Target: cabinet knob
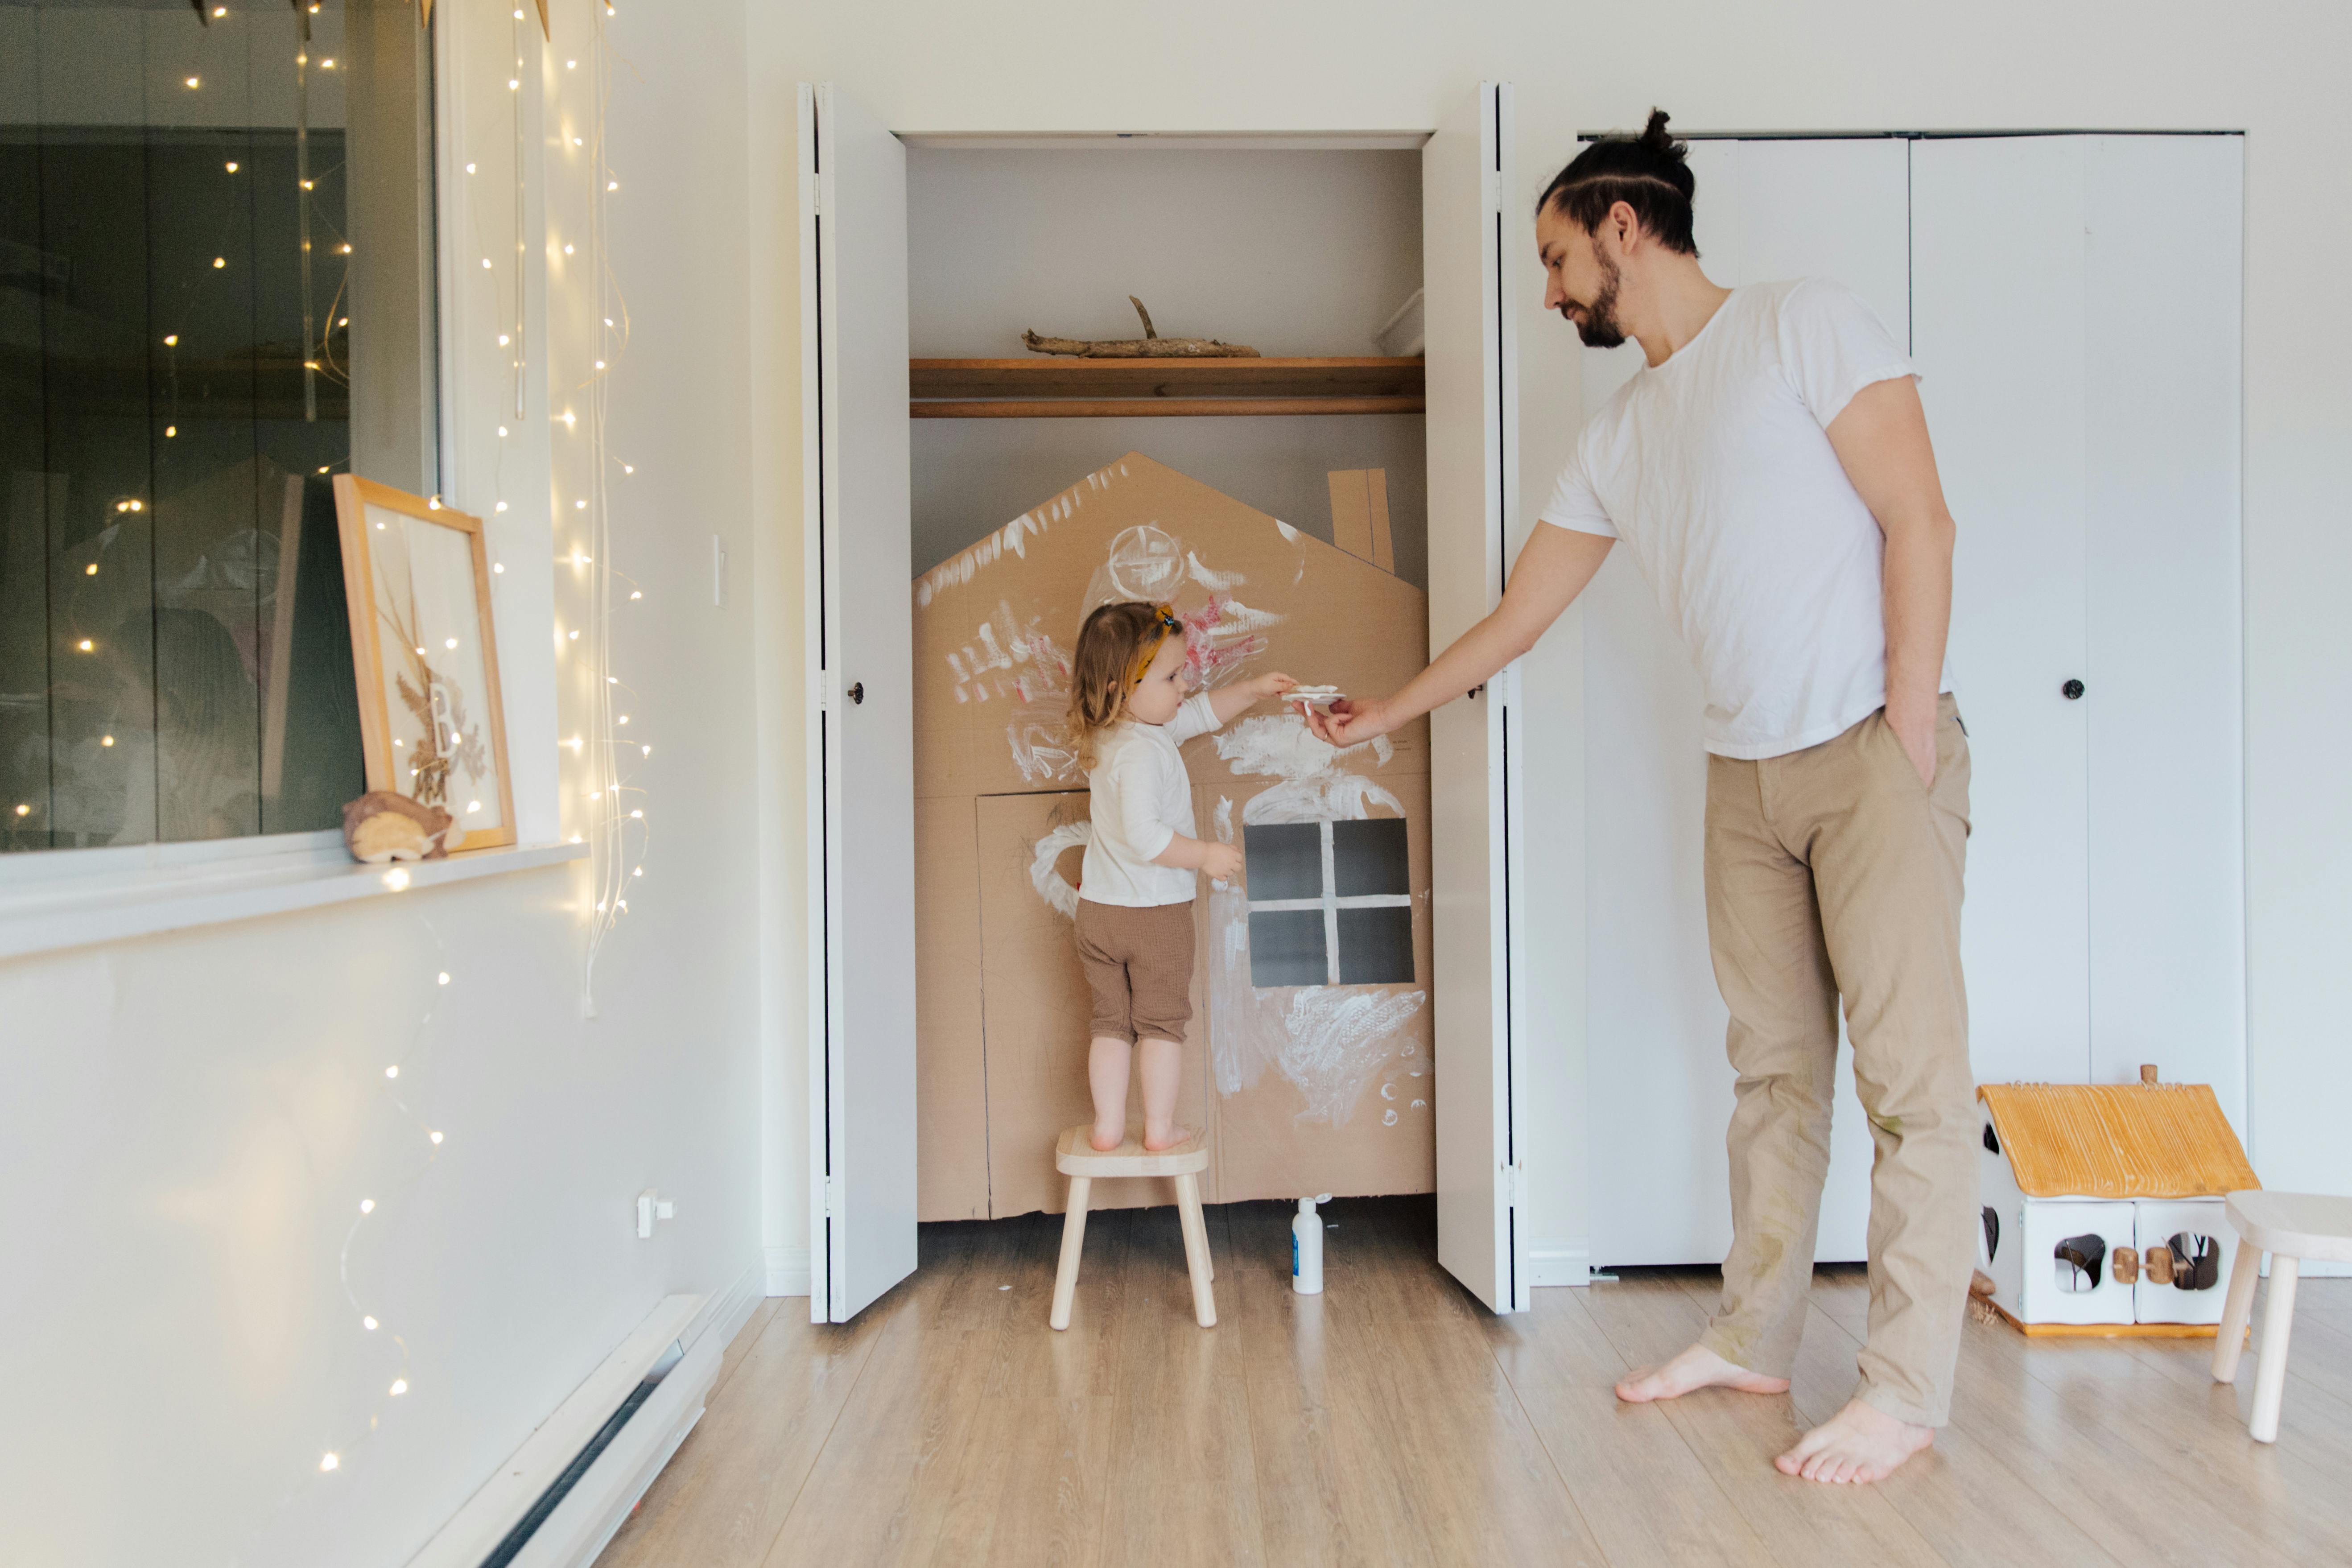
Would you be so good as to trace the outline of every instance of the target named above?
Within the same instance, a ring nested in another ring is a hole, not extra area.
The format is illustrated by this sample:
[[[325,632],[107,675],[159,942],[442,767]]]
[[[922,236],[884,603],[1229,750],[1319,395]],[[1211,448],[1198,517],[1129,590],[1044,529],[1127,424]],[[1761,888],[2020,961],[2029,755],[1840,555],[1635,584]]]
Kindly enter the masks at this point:
[[[2078,679],[2068,679],[2061,688],[2062,694],[2067,700],[2078,700],[2084,696],[2086,689],[2083,681]]]
[[[862,681],[852,685],[848,689],[847,694],[854,705],[862,705],[865,694]]]

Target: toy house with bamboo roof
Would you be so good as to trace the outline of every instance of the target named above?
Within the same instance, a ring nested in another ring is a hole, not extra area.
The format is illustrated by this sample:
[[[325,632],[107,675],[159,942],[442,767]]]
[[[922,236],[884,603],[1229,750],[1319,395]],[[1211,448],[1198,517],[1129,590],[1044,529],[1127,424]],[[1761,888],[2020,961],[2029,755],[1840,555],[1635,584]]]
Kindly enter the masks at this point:
[[[2145,1082],[2126,1085],[1998,1084],[1981,1086],[1980,1268],[1995,1283],[1992,1305],[2028,1334],[2211,1334],[2221,1317],[2232,1254],[2225,1212],[2227,1194],[2261,1185],[2210,1086],[2160,1084],[2144,1068]]]

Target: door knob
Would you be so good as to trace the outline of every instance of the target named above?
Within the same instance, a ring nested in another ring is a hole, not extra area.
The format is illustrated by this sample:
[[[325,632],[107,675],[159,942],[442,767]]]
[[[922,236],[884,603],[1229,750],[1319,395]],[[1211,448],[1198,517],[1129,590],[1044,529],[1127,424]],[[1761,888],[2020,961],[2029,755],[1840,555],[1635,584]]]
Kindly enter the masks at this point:
[[[864,689],[862,682],[851,685],[847,693],[854,705],[862,705],[864,698]]]
[[[2068,679],[2061,688],[2062,694],[2067,700],[2075,700],[2084,697],[2086,688],[2079,679]]]

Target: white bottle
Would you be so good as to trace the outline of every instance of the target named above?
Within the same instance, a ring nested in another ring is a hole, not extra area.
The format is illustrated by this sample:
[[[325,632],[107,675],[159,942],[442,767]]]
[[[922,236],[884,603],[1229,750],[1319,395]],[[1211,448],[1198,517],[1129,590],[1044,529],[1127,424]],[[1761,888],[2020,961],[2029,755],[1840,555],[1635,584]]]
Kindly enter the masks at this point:
[[[1314,1198],[1300,1198],[1297,1214],[1293,1222],[1293,1286],[1296,1292],[1303,1294],[1320,1294],[1323,1289],[1323,1225],[1315,1206],[1319,1203],[1330,1201],[1330,1194],[1325,1194]]]

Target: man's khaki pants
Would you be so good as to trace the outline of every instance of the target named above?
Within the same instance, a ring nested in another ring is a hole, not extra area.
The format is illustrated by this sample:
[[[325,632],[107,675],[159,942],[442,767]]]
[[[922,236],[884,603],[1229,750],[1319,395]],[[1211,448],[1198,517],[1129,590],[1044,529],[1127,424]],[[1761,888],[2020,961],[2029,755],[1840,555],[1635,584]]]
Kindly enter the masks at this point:
[[[1714,970],[1730,1014],[1727,1050],[1738,1078],[1728,1145],[1734,1232],[1720,1309],[1700,1342],[1733,1363],[1765,1375],[1788,1376],[1802,1333],[1830,1140],[1841,996],[1854,1054],[1854,1081],[1875,1142],[1868,1238],[1869,1310],[1858,1397],[1902,1421],[1945,1425],[1975,1248],[1978,1125],[1969,1059],[1959,932],[1970,777],[1968,742],[1951,696],[1939,700],[1937,778],[1926,785],[1880,710],[1828,742],[1760,762],[1710,757],[1706,826],[1706,889]]]

